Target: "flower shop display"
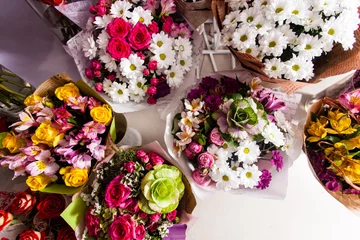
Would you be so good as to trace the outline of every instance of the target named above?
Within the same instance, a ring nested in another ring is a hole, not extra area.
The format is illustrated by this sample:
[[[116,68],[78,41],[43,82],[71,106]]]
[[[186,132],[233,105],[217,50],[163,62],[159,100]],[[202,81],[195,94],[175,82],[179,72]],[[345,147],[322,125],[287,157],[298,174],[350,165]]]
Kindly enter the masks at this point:
[[[94,175],[94,180],[89,187],[82,192],[80,196],[87,206],[87,210],[80,219],[84,219],[85,228],[81,229],[77,228],[78,239],[86,239],[91,236],[100,239],[161,239],[165,237],[173,225],[179,223],[186,223],[195,206],[196,202],[186,179],[181,172],[170,160],[157,142],[138,148],[126,148],[117,150],[115,154],[99,165]],[[76,209],[80,206],[75,204],[70,206],[62,215],[66,220],[72,221],[71,209]],[[78,222],[75,226],[82,226]]]
[[[47,239],[62,240],[76,240],[75,233],[71,228],[60,216],[67,206],[69,201],[63,195],[57,194],[53,194],[41,195],[37,192],[26,191],[24,192],[18,192],[10,204],[4,209],[0,209],[0,217],[1,221],[0,228],[0,238],[10,240],[14,239],[25,240],[43,240]]]
[[[222,42],[229,47],[232,52],[244,66],[252,70],[265,79],[286,79],[292,81],[318,79],[347,72],[358,68],[359,61],[357,57],[359,50],[359,37],[358,24],[360,23],[358,11],[360,1],[356,0],[315,1],[276,0],[266,1],[260,0],[244,1],[232,1],[214,0],[213,5],[213,10],[222,34]],[[296,83],[288,83],[292,86],[296,86]]]
[[[286,109],[286,104],[283,100],[276,97],[272,90],[261,86],[260,79],[254,78],[247,82],[242,82],[236,79],[225,76],[216,75],[203,78],[199,85],[191,90],[181,102],[181,105],[176,114],[168,115],[165,139],[169,151],[188,171],[197,187],[193,189],[221,190],[233,192],[242,192],[246,189],[259,190],[270,188],[268,192],[271,196],[272,178],[277,179],[283,168],[286,174],[288,168],[300,153],[301,138],[296,126],[287,119],[282,111]],[[286,188],[286,184],[280,187],[276,183],[273,188]],[[280,180],[286,183],[286,178]]]
[[[26,107],[19,115],[19,121],[11,125],[12,131],[6,132],[0,134],[1,147],[9,152],[0,159],[1,165],[14,171],[14,178],[23,175],[27,175],[26,184],[34,191],[44,191],[69,194],[79,191],[83,185],[87,182],[89,173],[94,165],[105,158],[107,154],[107,146],[111,141],[115,141],[116,133],[114,116],[111,108],[99,98],[95,92],[83,82],[74,83],[66,74],[60,74],[47,80],[31,95],[24,100]]]

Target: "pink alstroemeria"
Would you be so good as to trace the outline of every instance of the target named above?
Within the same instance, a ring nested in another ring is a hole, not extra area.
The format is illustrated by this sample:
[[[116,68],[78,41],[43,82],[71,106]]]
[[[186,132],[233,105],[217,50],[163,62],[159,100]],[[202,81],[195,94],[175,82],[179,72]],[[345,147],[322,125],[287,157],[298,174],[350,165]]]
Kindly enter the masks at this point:
[[[93,109],[95,107],[101,106],[102,104],[101,102],[96,99],[92,97],[89,97],[88,102],[88,106],[89,110]]]
[[[54,114],[52,110],[53,109],[51,109],[47,107],[44,108],[36,114],[37,118],[36,120],[39,124],[43,122],[51,120],[54,116]]]
[[[82,133],[83,132],[85,137],[91,140],[97,140],[98,138],[98,134],[103,134],[106,130],[106,126],[103,124],[92,121],[91,121],[87,123],[86,123],[82,129]]]
[[[21,153],[13,156],[5,156],[1,162],[1,166],[9,168],[9,169],[14,171],[14,175],[13,179],[15,179],[17,177],[25,174],[25,165],[27,161],[27,156]]]
[[[160,16],[164,16],[162,15],[169,16],[167,15],[172,14],[176,12],[176,6],[174,2],[174,0],[161,0],[160,3],[162,8]]]
[[[59,118],[54,121],[57,123],[60,127],[61,125],[61,131],[59,132],[63,132],[62,133],[67,131],[73,128],[74,126],[74,125],[68,122],[66,118]]]
[[[91,163],[92,157],[90,155],[83,153],[85,154],[78,154],[73,157],[70,161],[71,162],[67,161],[75,168],[81,168],[79,169],[89,168],[91,167]]]
[[[66,118],[64,119],[71,118],[72,116],[72,114],[68,112],[64,106],[61,106],[61,107],[54,109],[53,112],[55,116],[55,118],[59,119],[60,118]]]
[[[19,150],[22,152],[26,155],[27,155],[27,160],[28,162],[32,162],[36,160],[36,158],[35,157],[41,153],[44,149],[42,147],[33,145],[30,145],[30,146],[22,148]]]
[[[80,96],[76,98],[70,97],[68,99],[68,106],[75,110],[79,110],[83,113],[85,112],[88,102],[88,97],[87,97]]]
[[[342,94],[338,99],[339,103],[345,108],[351,112],[351,113],[356,114],[360,112],[360,90],[356,90],[355,92]]]
[[[31,163],[26,166],[26,171],[32,176],[36,176],[42,173],[44,173],[48,176],[54,176],[59,169],[59,165],[55,163],[55,161],[51,156],[51,152],[48,150],[44,150],[34,158],[38,161],[36,161]]]
[[[99,161],[103,160],[103,159],[105,156],[105,151],[106,147],[104,145],[100,145],[101,141],[101,137],[99,140],[95,140],[91,142],[91,143],[87,145],[87,147],[91,153],[94,158]]]
[[[156,9],[157,9],[159,5],[159,1],[155,0],[147,0],[146,2],[146,6],[144,6],[144,9],[151,11],[152,14],[155,14],[156,13]]]
[[[21,121],[15,123],[9,126],[11,127],[9,128],[17,126],[16,127],[15,129],[17,132],[21,132],[26,130],[33,126],[38,126],[38,124],[34,119],[30,112],[26,109],[18,115]]]

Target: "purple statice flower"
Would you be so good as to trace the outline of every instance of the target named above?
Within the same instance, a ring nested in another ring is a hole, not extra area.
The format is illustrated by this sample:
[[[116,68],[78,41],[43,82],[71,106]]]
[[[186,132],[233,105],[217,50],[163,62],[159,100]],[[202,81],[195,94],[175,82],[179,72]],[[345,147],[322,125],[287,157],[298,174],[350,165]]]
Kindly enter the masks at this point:
[[[336,192],[340,190],[341,190],[341,184],[337,181],[330,181],[325,184],[325,185],[327,189],[331,191]]]
[[[262,89],[255,90],[253,93],[253,97],[257,100],[263,105],[266,112],[271,112],[279,110],[283,110],[287,108],[286,107],[285,102],[281,99],[277,98],[271,89],[265,88],[260,88]]]
[[[273,157],[272,155],[271,164],[275,166],[276,166],[276,170],[278,171],[282,169],[283,167],[283,158],[280,154],[280,151],[278,150],[273,150],[272,153]]]
[[[201,97],[202,96],[206,95],[207,92],[203,89],[202,88],[198,88],[196,89],[192,89],[188,94],[187,99],[190,101],[194,100],[192,99],[197,99]]]
[[[224,77],[222,80],[222,84],[224,92],[224,93],[228,94],[232,94],[238,92],[240,90],[241,86],[238,80],[232,78]]]
[[[218,80],[211,77],[205,77],[205,79],[204,77],[200,83],[200,87],[205,90],[209,91],[214,90],[219,83]]]
[[[349,194],[360,195],[360,190],[357,190],[353,188],[349,188],[343,191],[344,194]]]
[[[222,102],[221,98],[220,96],[215,94],[211,94],[205,98],[205,106],[207,110],[214,111],[218,110]]]
[[[259,181],[257,186],[256,187],[256,188],[261,189],[266,189],[269,185],[271,181],[272,177],[271,173],[266,169],[263,169],[262,171],[262,175],[260,177],[260,181]]]

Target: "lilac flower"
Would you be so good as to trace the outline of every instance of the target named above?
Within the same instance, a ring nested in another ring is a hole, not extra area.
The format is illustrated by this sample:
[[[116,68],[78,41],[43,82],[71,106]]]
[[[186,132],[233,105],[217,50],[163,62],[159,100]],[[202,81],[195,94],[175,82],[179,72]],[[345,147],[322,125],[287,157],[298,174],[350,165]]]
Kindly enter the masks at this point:
[[[214,90],[219,83],[218,80],[215,79],[211,77],[207,77],[203,78],[200,84],[200,87],[205,90],[210,91],[210,90]]]
[[[208,96],[205,99],[205,106],[208,110],[213,111],[214,111],[218,110],[222,102],[221,99],[222,98],[218,95],[212,94]]]
[[[283,158],[280,154],[280,151],[276,150],[273,150],[272,152],[273,158],[272,156],[271,163],[272,165],[276,166],[276,170],[278,171],[282,169],[283,167]]]
[[[325,185],[327,189],[331,191],[336,192],[340,190],[341,190],[341,184],[337,181],[330,181],[325,184]]]
[[[235,93],[240,90],[241,86],[238,80],[232,78],[224,77],[222,80],[222,85],[226,94],[231,94]]]
[[[261,189],[266,189],[269,185],[271,181],[272,177],[271,173],[266,169],[263,169],[262,171],[262,175],[260,177],[260,181],[259,181],[257,186],[256,187],[256,188]]]
[[[200,88],[198,89],[192,89],[188,94],[187,99],[190,101],[194,100],[192,99],[197,99],[206,94],[206,91],[204,89]]]

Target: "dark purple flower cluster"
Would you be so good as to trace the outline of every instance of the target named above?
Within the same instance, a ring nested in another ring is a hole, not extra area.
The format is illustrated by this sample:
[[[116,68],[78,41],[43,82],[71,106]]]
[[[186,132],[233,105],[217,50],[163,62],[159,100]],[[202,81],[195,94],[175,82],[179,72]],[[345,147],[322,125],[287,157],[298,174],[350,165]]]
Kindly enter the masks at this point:
[[[262,171],[262,175],[260,176],[260,180],[257,186],[256,187],[256,188],[261,189],[265,189],[270,186],[269,185],[271,181],[272,177],[271,173],[266,169],[263,169]]]
[[[272,151],[272,155],[273,155],[271,160],[271,164],[276,166],[276,170],[278,171],[282,169],[283,167],[283,158],[280,154],[280,151],[278,150],[274,150]]]

